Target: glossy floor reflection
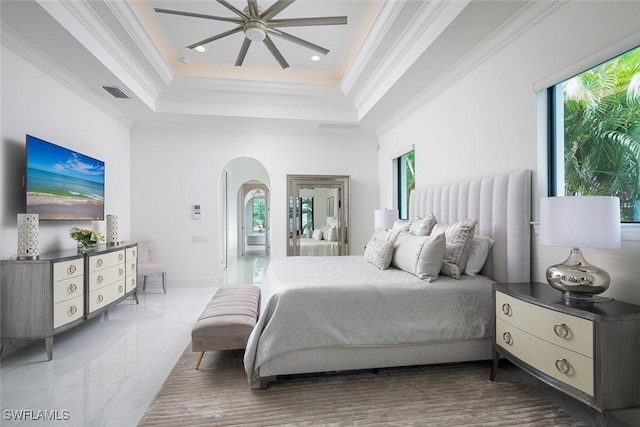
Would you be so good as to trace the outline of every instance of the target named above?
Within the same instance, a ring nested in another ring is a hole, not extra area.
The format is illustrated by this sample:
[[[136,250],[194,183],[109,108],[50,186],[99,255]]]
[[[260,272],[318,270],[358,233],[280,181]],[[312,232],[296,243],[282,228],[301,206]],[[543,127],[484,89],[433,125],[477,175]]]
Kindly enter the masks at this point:
[[[123,301],[108,312],[54,338],[53,361],[47,361],[43,341],[37,341],[28,347],[8,356],[0,362],[0,426],[30,425],[45,426],[136,426],[179,357],[190,342],[191,328],[216,289],[212,287],[172,288],[169,281],[167,294],[156,288],[148,287],[146,292],[139,292],[139,305],[132,300]],[[239,283],[261,283],[268,261],[268,257],[249,257],[231,262],[221,279],[220,287]],[[36,417],[53,416],[57,421],[44,421]]]

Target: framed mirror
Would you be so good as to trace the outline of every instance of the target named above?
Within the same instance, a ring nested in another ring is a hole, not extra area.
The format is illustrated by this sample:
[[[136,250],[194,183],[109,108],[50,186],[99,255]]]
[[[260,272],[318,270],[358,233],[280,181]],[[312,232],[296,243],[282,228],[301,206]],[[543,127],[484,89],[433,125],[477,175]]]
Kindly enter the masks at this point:
[[[341,256],[349,254],[349,185],[350,177],[343,175],[287,175],[287,182],[288,224],[287,229],[288,235],[287,256]]]

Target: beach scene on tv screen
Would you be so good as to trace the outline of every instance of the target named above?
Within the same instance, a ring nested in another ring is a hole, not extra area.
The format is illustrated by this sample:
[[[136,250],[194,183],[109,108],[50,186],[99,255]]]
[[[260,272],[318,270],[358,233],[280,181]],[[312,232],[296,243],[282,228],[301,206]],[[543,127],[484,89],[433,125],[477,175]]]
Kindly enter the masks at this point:
[[[104,218],[104,162],[95,159],[73,151],[29,136],[27,151],[27,181],[26,185],[27,213],[38,213],[41,220],[100,220]]]

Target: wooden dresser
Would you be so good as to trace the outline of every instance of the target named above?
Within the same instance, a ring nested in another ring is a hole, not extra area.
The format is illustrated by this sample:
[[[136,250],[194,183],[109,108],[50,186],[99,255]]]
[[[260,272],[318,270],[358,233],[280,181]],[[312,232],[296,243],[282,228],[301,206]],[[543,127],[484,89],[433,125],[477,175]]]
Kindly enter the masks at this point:
[[[564,303],[559,292],[544,283],[494,284],[495,332],[493,344],[493,365],[491,373],[491,381],[495,378],[499,357],[504,357],[545,383],[601,413],[613,410],[640,406],[640,306],[617,301],[598,303],[583,307]]]
[[[114,246],[99,245],[96,249],[87,253],[80,253],[76,250],[61,251],[41,254],[37,260],[3,260],[1,266],[0,285],[1,310],[0,315],[1,329],[0,336],[3,348],[6,342],[16,340],[44,339],[48,359],[52,360],[53,336],[74,327],[86,320],[102,313],[128,296],[133,296],[137,300],[136,274],[137,270],[137,243],[127,243]]]

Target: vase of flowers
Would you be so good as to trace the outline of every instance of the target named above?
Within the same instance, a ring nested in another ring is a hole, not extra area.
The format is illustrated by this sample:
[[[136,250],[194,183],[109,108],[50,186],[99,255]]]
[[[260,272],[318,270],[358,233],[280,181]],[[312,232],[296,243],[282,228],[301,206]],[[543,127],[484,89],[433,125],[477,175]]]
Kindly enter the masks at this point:
[[[70,237],[77,241],[78,251],[83,252],[93,250],[98,242],[105,240],[104,236],[98,231],[83,229],[77,227],[73,227],[70,231]]]

